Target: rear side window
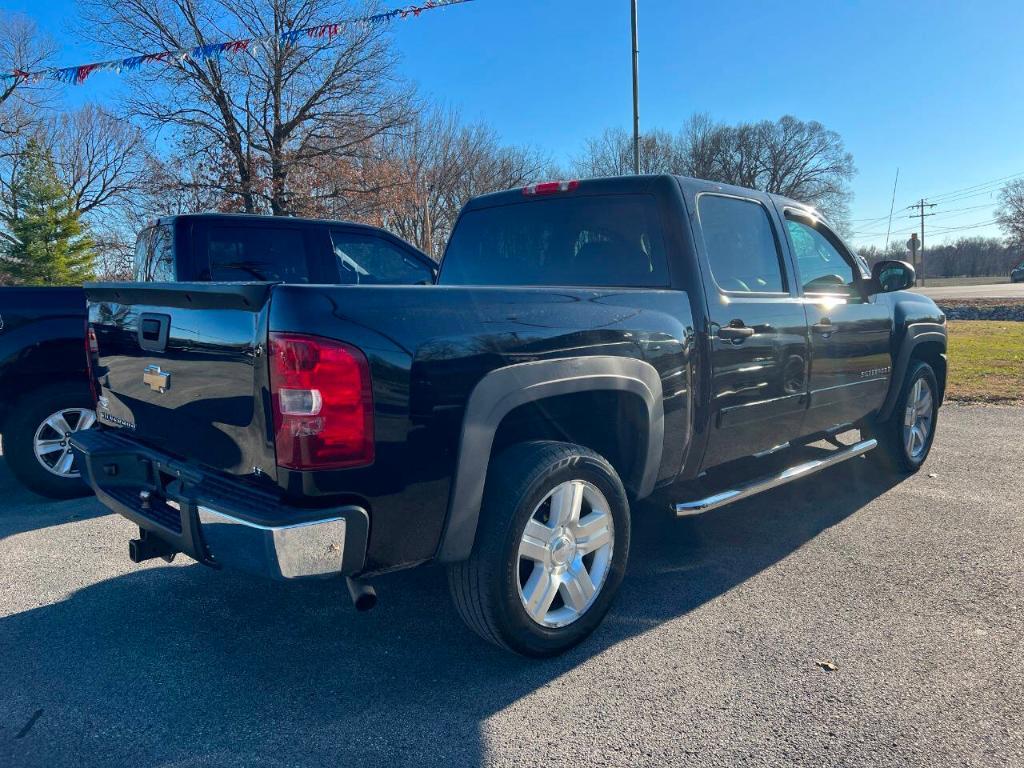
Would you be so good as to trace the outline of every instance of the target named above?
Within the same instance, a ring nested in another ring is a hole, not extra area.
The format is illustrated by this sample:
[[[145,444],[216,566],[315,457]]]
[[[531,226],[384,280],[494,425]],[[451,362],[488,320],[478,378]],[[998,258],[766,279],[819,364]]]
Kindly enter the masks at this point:
[[[429,267],[418,259],[378,237],[357,233],[332,230],[331,237],[341,284],[371,284],[404,285],[429,284],[434,280]]]
[[[207,247],[209,270],[206,279],[213,281],[280,281],[288,283],[310,283],[310,268],[304,233],[301,229],[243,226],[215,226],[208,229]]]
[[[141,231],[137,238],[134,255],[133,278],[136,282],[172,282],[176,280],[175,266],[173,250],[173,226],[168,224],[151,226]]]
[[[609,195],[601,196],[558,197],[468,211],[460,217],[446,250],[439,283],[451,285],[550,285],[612,287],[664,287],[670,283],[656,199],[649,195]]]
[[[712,274],[715,282],[722,291],[741,293],[758,292],[782,293],[786,291],[778,243],[767,211],[761,204],[754,201],[703,193],[698,199],[698,209],[702,233]]]

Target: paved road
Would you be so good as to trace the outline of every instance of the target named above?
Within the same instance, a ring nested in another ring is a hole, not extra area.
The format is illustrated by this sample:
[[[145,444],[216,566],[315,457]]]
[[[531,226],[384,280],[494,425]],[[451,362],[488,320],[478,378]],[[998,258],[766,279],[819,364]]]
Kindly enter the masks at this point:
[[[971,285],[955,286],[944,286],[917,288],[913,290],[929,296],[934,299],[949,298],[971,299],[978,298],[1011,298],[1024,300],[1024,282],[1012,283]]]
[[[0,766],[139,766],[588,765],[1024,766],[1024,613],[1024,509],[1022,503],[1024,408],[945,408],[929,470],[895,486],[858,459],[816,478],[689,522],[670,520],[651,507],[641,510],[630,569],[610,619],[589,642],[563,658],[536,663],[487,647],[462,627],[448,602],[442,572],[428,569],[380,579],[381,606],[369,615],[355,615],[342,588],[270,585],[184,563],[132,566],[124,554],[131,527],[90,501],[43,505],[0,475]],[[832,660],[837,671],[823,671],[814,661]]]

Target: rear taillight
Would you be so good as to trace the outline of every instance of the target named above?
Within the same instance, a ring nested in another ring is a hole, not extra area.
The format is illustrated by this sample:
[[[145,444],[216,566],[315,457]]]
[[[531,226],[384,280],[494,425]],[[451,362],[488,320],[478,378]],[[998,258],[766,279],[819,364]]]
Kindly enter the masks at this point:
[[[528,196],[553,194],[563,192],[573,191],[579,187],[579,180],[563,180],[540,183],[526,186],[522,190],[523,195]]]
[[[94,330],[86,320],[85,333],[85,350],[87,366],[87,375],[94,404],[97,403],[99,394],[97,381],[95,375],[95,365],[94,360],[98,353],[98,341]]]
[[[277,463],[281,467],[301,470],[339,468],[367,465],[374,460],[373,409],[370,373],[366,358],[360,350],[339,342],[318,337],[286,333],[270,333],[270,370]]]

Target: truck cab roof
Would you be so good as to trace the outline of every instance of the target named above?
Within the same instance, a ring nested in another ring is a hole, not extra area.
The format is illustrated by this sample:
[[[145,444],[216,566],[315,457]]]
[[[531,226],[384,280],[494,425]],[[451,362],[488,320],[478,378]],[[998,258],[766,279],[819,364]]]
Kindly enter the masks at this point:
[[[814,207],[782,195],[687,176],[668,174],[648,174],[613,177],[603,177],[563,182],[557,181],[527,186],[478,196],[468,201],[464,210],[469,210],[545,199],[552,195],[565,194],[590,195],[619,194],[657,194],[665,191],[667,185],[674,183],[682,187],[699,186],[705,190],[774,202],[777,206],[793,208],[802,211],[819,219],[826,220]]]
[[[149,226],[193,221],[200,222],[218,222],[244,226],[249,225],[255,226],[271,224],[275,226],[283,226],[294,225],[314,227],[338,227],[377,236],[384,236],[389,239],[400,240],[397,236],[384,229],[371,225],[345,220],[239,213],[204,212],[197,213],[166,215],[158,217],[150,222]],[[426,258],[430,258],[406,241],[402,241],[404,245],[422,254]]]

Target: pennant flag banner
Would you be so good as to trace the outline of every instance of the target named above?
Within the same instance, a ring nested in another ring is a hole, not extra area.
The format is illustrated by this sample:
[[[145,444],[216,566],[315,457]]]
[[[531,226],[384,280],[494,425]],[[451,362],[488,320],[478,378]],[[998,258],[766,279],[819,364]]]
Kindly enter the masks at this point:
[[[225,54],[233,54],[246,51],[250,46],[261,44],[276,44],[282,46],[300,45],[304,40],[331,41],[346,27],[356,25],[382,25],[397,19],[416,17],[426,11],[466,3],[473,0],[428,0],[423,4],[394,9],[369,16],[351,18],[307,28],[292,30],[276,35],[211,43],[192,48],[165,51],[63,68],[49,68],[31,72],[20,70],[0,74],[0,78],[19,82],[36,83],[45,80],[52,80],[69,84],[81,84],[92,74],[99,71],[129,72],[148,64],[219,59]]]

